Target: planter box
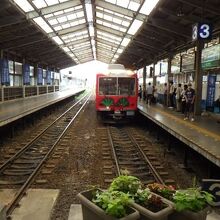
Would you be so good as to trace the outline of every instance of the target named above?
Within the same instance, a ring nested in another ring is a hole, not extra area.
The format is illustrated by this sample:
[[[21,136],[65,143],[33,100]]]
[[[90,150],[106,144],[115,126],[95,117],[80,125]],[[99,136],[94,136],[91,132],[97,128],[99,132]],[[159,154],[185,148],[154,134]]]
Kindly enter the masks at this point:
[[[108,215],[99,207],[91,201],[92,199],[92,191],[94,190],[88,190],[90,191],[85,191],[78,194],[77,197],[80,201],[82,205],[83,220],[115,220],[117,219],[113,217]],[[135,210],[131,208],[129,208],[129,214],[126,216],[122,218],[119,219],[122,220],[135,220],[139,219],[140,216],[138,212]]]
[[[131,206],[133,207],[138,211],[139,211],[141,217],[139,218],[142,220],[166,220],[168,219],[168,215],[172,213],[174,210],[172,204],[167,201],[167,200],[156,194],[152,193],[152,194],[157,196],[161,198],[163,202],[163,203],[167,205],[167,207],[166,207],[161,210],[157,212],[153,212],[140,205],[139,205],[136,203],[135,203]],[[189,219],[184,219],[187,220]]]
[[[210,209],[209,207],[206,208],[198,212],[187,211],[183,211],[179,212],[175,211],[174,213],[170,215],[168,219],[171,220],[206,220],[207,215]]]

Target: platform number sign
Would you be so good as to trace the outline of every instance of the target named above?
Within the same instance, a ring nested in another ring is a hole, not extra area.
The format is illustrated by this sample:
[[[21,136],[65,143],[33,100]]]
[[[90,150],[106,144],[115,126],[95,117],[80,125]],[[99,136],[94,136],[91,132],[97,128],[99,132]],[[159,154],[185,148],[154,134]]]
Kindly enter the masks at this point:
[[[202,40],[209,39],[212,37],[212,25],[207,23],[196,23],[198,24],[194,24],[192,28],[192,40],[194,41],[204,39]]]
[[[212,194],[215,198],[211,205],[214,206],[220,206],[220,179],[203,179],[202,182],[202,190],[206,191]]]

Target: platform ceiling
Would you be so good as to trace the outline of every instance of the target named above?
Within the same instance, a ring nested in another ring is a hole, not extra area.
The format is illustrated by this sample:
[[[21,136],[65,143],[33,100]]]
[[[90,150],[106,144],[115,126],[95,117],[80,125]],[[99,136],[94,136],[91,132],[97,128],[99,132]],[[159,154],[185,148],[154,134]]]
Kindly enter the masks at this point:
[[[159,59],[167,57],[170,53],[192,47],[191,36],[192,24],[203,21],[212,23],[214,28],[213,31],[214,37],[218,37],[220,32],[220,0],[101,0],[0,0],[0,49],[4,51],[5,56],[17,58],[24,58],[33,63],[37,63],[56,68],[64,68],[69,66],[87,62],[95,59],[107,63],[119,63],[123,64],[128,68],[136,69]]]

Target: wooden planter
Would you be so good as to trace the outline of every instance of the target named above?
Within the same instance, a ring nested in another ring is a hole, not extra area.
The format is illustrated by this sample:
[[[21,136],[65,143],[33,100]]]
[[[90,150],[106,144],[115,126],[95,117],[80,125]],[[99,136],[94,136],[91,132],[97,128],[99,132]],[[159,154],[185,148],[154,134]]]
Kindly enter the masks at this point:
[[[80,201],[82,205],[83,219],[84,220],[115,220],[118,218],[115,218],[106,214],[102,209],[91,201],[92,199],[92,191],[94,190],[88,190],[90,191],[85,191],[78,194],[77,197]],[[122,220],[135,220],[139,219],[140,216],[138,212],[135,210],[131,208],[129,208],[129,214],[126,216],[122,218],[119,219]]]
[[[151,210],[147,209],[144,207],[136,203],[135,203],[131,206],[133,207],[138,211],[139,211],[141,218],[140,216],[140,220],[166,220],[168,219],[168,215],[172,213],[174,210],[172,204],[171,204],[165,199],[160,196],[153,193],[151,194],[153,194],[161,198],[162,198],[163,203],[167,205],[165,208],[157,212],[152,212]],[[187,220],[189,219],[184,219]]]
[[[210,209],[209,207],[206,208],[198,212],[187,211],[183,211],[179,212],[176,211],[170,215],[168,219],[171,220],[206,220],[207,215]]]

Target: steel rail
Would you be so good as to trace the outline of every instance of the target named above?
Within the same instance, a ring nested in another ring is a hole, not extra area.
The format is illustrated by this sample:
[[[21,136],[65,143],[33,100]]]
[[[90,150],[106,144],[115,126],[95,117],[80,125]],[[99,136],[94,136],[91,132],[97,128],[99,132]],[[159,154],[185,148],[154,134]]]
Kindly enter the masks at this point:
[[[5,161],[3,165],[0,166],[0,174],[2,174],[2,173],[7,167],[9,165],[26,150],[28,149],[30,145],[31,145],[37,140],[50,128],[59,120],[67,113],[73,108],[87,96],[87,94],[84,96],[79,100],[75,103],[74,104],[74,105],[69,108],[63,113],[54,121],[49,125],[39,134],[29,142],[21,149],[14,155],[6,161]]]
[[[136,146],[139,151],[143,157],[145,161],[149,166],[150,170],[151,170],[152,174],[158,183],[160,183],[164,185],[165,185],[164,181],[163,180],[158,173],[150,161],[147,157],[144,152],[141,148],[140,146],[130,133],[130,131],[129,133],[126,129],[126,132],[129,137],[133,142]]]
[[[91,97],[91,93],[86,100],[80,108],[75,115],[68,124],[64,130],[57,139],[56,141],[48,152],[36,168],[19,190],[16,194],[12,201],[10,202],[6,208],[6,214],[9,218],[10,215],[17,206],[17,205],[25,194],[28,189],[29,186],[31,185],[34,178],[38,173],[41,168],[46,161],[47,159],[53,151],[55,147],[60,140],[66,132],[69,127],[73,122],[79,114],[90,98]],[[83,99],[81,99],[76,103],[78,103]],[[68,110],[64,112],[67,113],[68,111]],[[68,109],[70,110],[72,107]],[[82,97],[85,98],[86,96]],[[74,107],[76,104],[75,102]],[[62,116],[64,115],[63,113]]]

